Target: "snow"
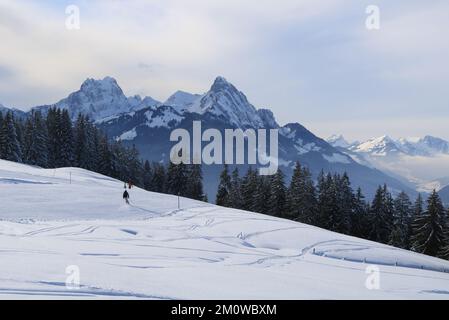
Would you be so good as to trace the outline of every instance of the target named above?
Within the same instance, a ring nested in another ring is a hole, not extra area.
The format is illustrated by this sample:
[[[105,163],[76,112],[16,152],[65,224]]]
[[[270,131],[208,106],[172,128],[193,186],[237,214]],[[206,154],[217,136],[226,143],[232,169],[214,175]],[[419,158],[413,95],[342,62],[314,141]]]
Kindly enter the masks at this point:
[[[42,169],[0,160],[0,191],[3,197],[0,213],[0,298],[77,299],[81,298],[104,299],[439,299],[449,299],[449,272],[449,262],[380,244],[335,233],[295,222],[249,212],[224,208],[183,198],[180,199],[181,209],[177,208],[177,197],[148,192],[135,188],[131,189],[131,206],[124,205],[122,198],[123,182],[78,168]],[[380,270],[380,289],[370,291],[365,285],[368,276],[365,270],[374,263]],[[79,267],[80,288],[65,287],[67,266]]]
[[[174,109],[170,107],[165,110],[166,111],[161,114],[157,114],[153,111],[152,110],[145,112],[145,115],[147,119],[146,125],[149,127],[154,128],[161,127],[165,127],[169,128],[171,126],[180,122],[184,119],[184,117],[177,113]]]
[[[350,164],[351,162],[348,156],[341,154],[335,153],[330,156],[324,154],[322,155],[324,159],[331,163],[337,163]]]
[[[133,129],[122,134],[118,139],[124,141],[127,140],[131,141],[137,137],[137,135],[136,128],[133,128]]]
[[[351,144],[342,136],[344,135],[333,135],[326,139],[326,140],[328,143],[335,147],[348,148]]]
[[[264,122],[256,109],[248,100],[246,96],[224,78],[219,76],[215,80],[210,90],[204,95],[192,103],[188,110],[190,112],[201,114],[209,113],[219,117],[224,117],[233,126],[241,128],[264,128]]]
[[[180,111],[185,109],[192,105],[195,101],[199,100],[202,96],[197,94],[193,94],[183,91],[178,90],[180,91],[177,91],[167,99],[164,103],[164,105],[168,105],[174,107],[175,109]]]

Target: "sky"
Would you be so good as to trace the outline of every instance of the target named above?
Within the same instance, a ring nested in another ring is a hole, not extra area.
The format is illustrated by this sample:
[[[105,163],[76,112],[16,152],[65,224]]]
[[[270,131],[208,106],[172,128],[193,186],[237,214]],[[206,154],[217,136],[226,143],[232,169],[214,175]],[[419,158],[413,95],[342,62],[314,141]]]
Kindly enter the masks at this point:
[[[348,140],[361,140],[386,134],[395,137],[438,136],[449,140],[449,107],[447,98],[449,78],[449,2],[445,0],[424,1],[420,0],[281,0],[86,0],[82,1],[42,0],[0,0],[0,104],[25,110],[37,105],[55,103],[77,89],[86,78],[102,79],[106,76],[115,77],[127,96],[138,94],[164,101],[177,89],[199,94],[207,91],[217,75],[223,76],[241,90],[256,107],[272,109],[279,123],[299,122],[321,137],[342,133]],[[80,13],[80,28],[72,31],[66,27],[67,5],[77,5]],[[366,28],[368,5],[377,5],[380,11],[380,27],[377,31]]]

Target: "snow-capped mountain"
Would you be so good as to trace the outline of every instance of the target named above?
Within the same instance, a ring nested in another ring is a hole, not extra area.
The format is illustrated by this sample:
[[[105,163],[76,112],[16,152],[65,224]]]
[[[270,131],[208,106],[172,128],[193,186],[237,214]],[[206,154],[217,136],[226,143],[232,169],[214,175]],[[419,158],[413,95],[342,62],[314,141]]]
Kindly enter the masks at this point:
[[[191,112],[202,114],[208,113],[224,119],[230,124],[235,127],[242,128],[260,128],[264,127],[264,123],[256,109],[252,104],[250,104],[245,95],[237,89],[223,77],[217,77],[209,91],[198,100],[194,102],[189,110]]]
[[[61,100],[53,105],[41,106],[34,108],[45,113],[50,107],[56,107],[68,110],[72,119],[76,118],[80,113],[87,115],[92,119],[97,121],[120,114],[138,110],[143,108],[160,104],[161,103],[149,97],[141,98],[140,96],[126,97],[115,79],[110,77],[106,77],[102,80],[86,79],[79,90],[71,94],[66,98]]]
[[[3,299],[153,299],[253,299],[257,300],[282,299],[448,299],[449,262],[444,260],[333,232],[301,223],[246,211],[226,208],[184,198],[178,204],[177,196],[148,192],[135,187],[131,191],[131,205],[125,205],[122,198],[123,182],[89,171],[77,168],[44,169],[0,160],[0,189],[2,193],[0,216],[0,243],[1,247],[0,280],[0,294]],[[374,290],[366,285],[371,273],[367,268],[377,264],[380,274],[380,287]],[[69,282],[68,266],[75,266],[81,271],[80,284]]]
[[[438,192],[443,202],[446,206],[449,205],[449,185],[447,185],[447,186],[443,188]]]
[[[325,140],[333,146],[336,147],[346,148],[350,147],[351,144],[342,136],[344,135],[333,135],[328,138]]]
[[[449,142],[440,138],[434,137],[428,135],[422,138],[404,138],[394,139],[386,135],[361,142],[348,143],[341,135],[339,136],[334,135],[327,139],[330,144],[336,147],[345,148],[354,152],[368,154],[374,156],[385,157],[396,156],[400,154],[411,156],[424,156],[428,157],[443,154],[449,154]]]
[[[180,111],[183,111],[190,108],[197,100],[201,99],[202,95],[196,94],[192,94],[184,91],[178,90],[167,99],[167,100],[162,104],[171,106],[176,109]]]
[[[292,123],[280,127],[271,111],[267,109],[257,109],[250,103],[245,95],[223,77],[217,77],[208,91],[202,95],[194,95],[183,92],[177,92],[161,105],[149,107],[112,117],[98,124],[111,137],[122,140],[126,143],[136,145],[144,158],[154,161],[168,162],[170,149],[173,144],[169,142],[170,133],[175,128],[183,128],[191,132],[193,120],[201,120],[203,130],[211,128],[222,130],[229,128],[254,128],[279,129],[279,165],[289,178],[296,161],[300,161],[305,165],[309,166],[314,175],[318,175],[321,170],[332,172],[348,172],[355,186],[361,186],[370,198],[379,184],[387,183],[395,191],[405,190],[413,194],[414,191],[401,183],[377,170],[359,164],[346,154],[335,148],[325,141],[319,138],[298,123]],[[222,167],[217,165],[204,167],[205,186],[209,193],[209,198],[213,200],[217,185],[217,177]],[[244,172],[248,166],[241,166],[239,171]]]
[[[341,151],[349,155],[360,164],[377,168],[401,180],[405,183],[421,192],[430,192],[434,189],[438,190],[449,184],[445,177],[449,168],[449,142],[439,138],[427,135],[421,138],[404,138],[394,139],[385,135],[385,136],[374,138],[361,142],[357,142],[345,144],[340,142],[344,138],[341,136],[328,138],[327,141]]]
[[[397,145],[394,140],[389,137],[385,135],[381,137],[368,140],[359,144],[348,146],[351,151],[362,153],[368,153],[375,156],[384,156],[396,154],[402,151]]]

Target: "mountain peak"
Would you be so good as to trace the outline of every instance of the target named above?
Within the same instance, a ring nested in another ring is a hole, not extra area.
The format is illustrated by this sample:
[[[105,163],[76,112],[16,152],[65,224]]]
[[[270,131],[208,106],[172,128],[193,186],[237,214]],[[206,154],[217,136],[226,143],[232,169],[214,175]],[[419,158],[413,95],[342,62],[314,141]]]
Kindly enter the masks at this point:
[[[343,135],[339,134],[340,135],[334,134],[326,139],[327,142],[333,146],[336,147],[346,148],[350,146],[350,143],[345,139]]]
[[[113,77],[106,76],[106,77],[100,80],[91,78],[86,79],[81,86],[81,90],[85,89],[98,88],[108,89],[117,88],[121,90],[116,80],[117,79],[111,78]]]
[[[223,77],[222,76],[218,76],[214,81],[214,82],[211,88],[211,91],[216,92],[231,90],[234,91],[238,91],[234,86]]]

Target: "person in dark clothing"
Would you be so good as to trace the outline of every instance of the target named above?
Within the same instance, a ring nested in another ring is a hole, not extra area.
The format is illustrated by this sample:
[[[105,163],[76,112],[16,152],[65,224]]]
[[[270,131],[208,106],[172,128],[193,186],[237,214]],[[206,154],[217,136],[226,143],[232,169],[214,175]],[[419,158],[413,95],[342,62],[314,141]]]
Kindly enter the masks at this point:
[[[129,200],[130,196],[127,190],[125,190],[123,194],[123,199],[125,199],[126,204],[129,204]]]

